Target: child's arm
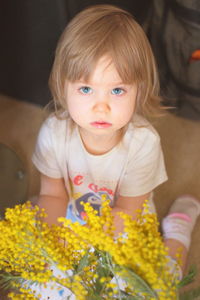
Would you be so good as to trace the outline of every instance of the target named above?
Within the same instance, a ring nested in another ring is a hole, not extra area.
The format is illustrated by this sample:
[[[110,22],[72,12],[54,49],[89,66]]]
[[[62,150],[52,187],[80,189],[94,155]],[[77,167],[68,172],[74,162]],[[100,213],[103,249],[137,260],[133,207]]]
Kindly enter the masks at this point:
[[[119,196],[117,200],[115,205],[112,210],[112,213],[114,217],[114,222],[116,230],[115,232],[116,236],[118,233],[123,232],[123,219],[117,214],[120,212],[122,212],[130,215],[134,218],[133,219],[135,218],[137,213],[136,210],[144,208],[143,207],[144,201],[148,199],[149,199],[151,193],[147,193],[147,194],[141,196],[133,197],[129,197]]]
[[[45,209],[45,211],[47,214],[47,218],[45,218],[45,221],[50,224],[54,224],[57,223],[57,218],[60,217],[65,217],[66,215],[67,206],[68,202],[68,197],[66,189],[63,178],[55,179],[56,178],[51,178],[42,174],[41,175],[41,185],[39,198],[38,202],[38,206]]]

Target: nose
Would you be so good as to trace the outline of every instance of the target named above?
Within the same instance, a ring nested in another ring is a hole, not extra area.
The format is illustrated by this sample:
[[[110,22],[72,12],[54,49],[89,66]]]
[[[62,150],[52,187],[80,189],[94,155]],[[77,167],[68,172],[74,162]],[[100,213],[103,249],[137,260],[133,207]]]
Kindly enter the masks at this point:
[[[110,111],[110,106],[108,100],[104,99],[99,100],[95,101],[93,108],[94,111],[97,112],[106,113]]]

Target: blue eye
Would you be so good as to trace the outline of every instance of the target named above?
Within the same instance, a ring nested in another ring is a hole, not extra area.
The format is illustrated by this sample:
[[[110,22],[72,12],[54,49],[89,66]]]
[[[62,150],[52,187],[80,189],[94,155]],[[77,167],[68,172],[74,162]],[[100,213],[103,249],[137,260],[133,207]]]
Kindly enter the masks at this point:
[[[82,87],[79,89],[81,93],[86,94],[91,94],[92,90],[90,87],[89,87],[86,86]]]
[[[125,91],[121,88],[114,88],[111,93],[114,95],[122,95]]]

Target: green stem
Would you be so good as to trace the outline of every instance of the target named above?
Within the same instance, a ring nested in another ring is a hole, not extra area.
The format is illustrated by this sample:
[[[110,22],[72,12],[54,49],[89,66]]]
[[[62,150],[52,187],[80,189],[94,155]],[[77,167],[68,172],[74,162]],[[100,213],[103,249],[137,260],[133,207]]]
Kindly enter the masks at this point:
[[[122,300],[120,286],[119,287],[119,282],[114,270],[112,262],[110,260],[108,253],[106,253],[106,259],[108,263],[108,264],[110,267],[110,269],[116,281],[118,289],[119,299],[120,300]]]

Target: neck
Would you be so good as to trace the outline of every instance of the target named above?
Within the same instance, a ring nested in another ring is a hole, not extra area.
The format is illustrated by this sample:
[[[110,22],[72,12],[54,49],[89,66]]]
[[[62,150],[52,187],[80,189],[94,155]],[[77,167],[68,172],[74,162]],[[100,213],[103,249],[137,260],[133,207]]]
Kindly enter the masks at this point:
[[[123,130],[121,130],[118,132],[117,132],[112,135],[108,136],[96,136],[90,135],[86,132],[83,130],[79,128],[80,136],[84,145],[85,149],[91,154],[96,155],[101,155],[106,153],[113,149],[120,141],[122,137],[123,133]]]

